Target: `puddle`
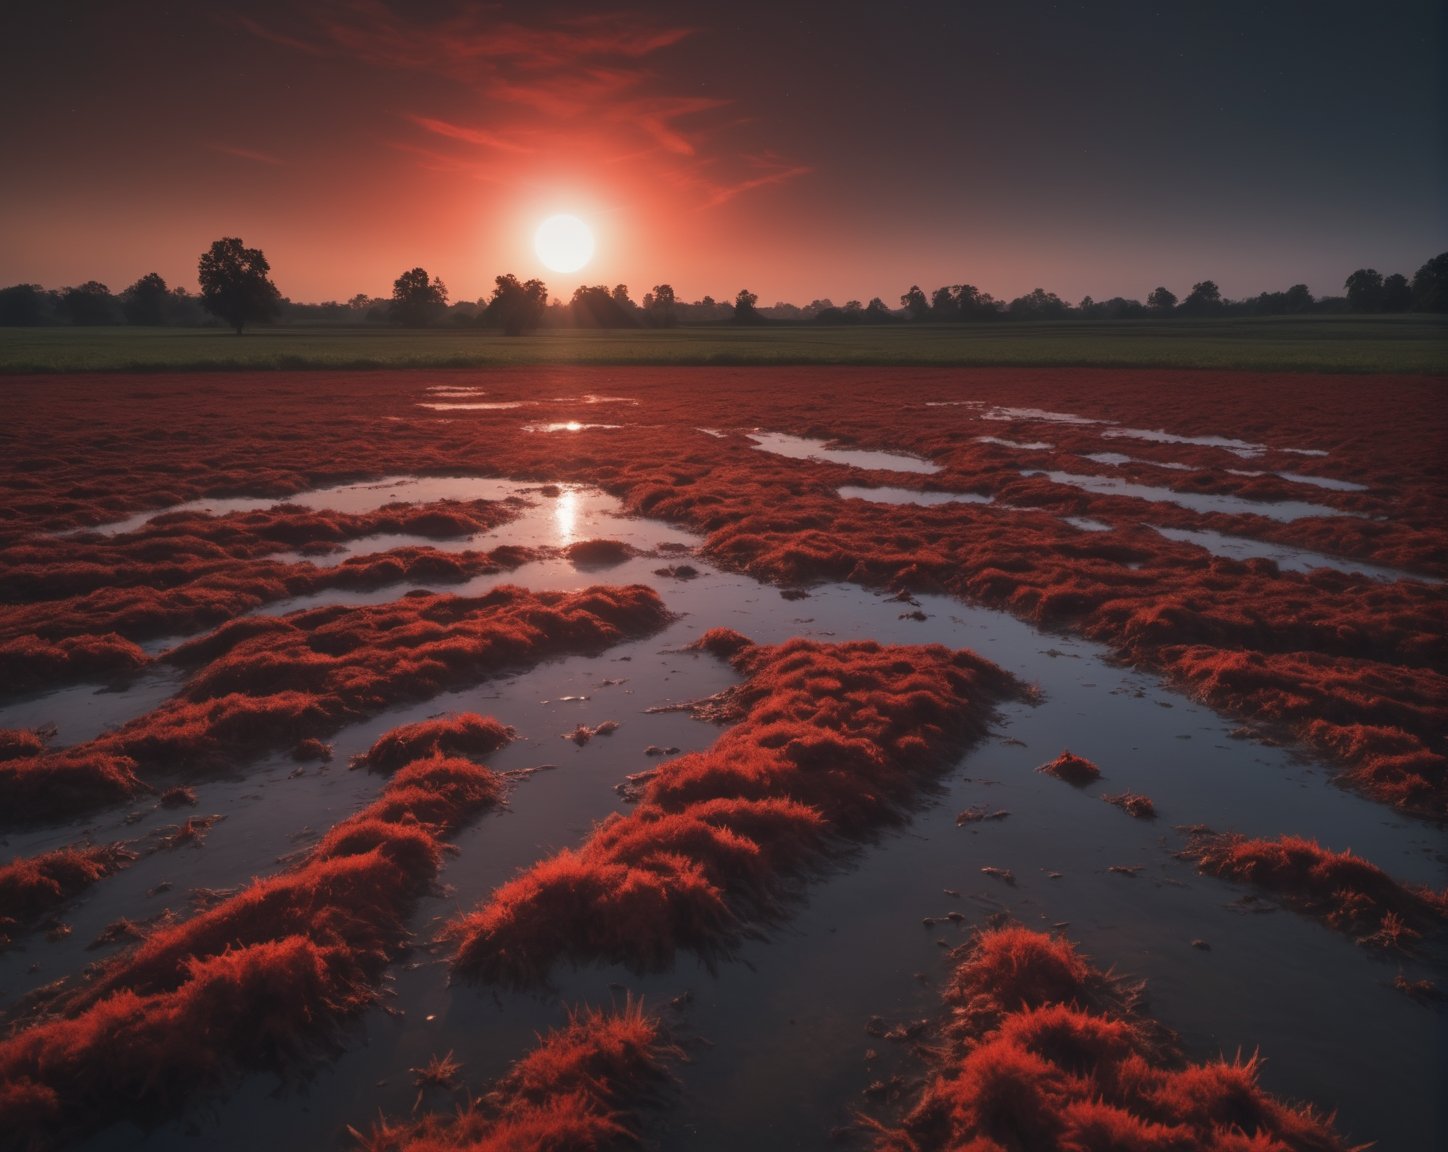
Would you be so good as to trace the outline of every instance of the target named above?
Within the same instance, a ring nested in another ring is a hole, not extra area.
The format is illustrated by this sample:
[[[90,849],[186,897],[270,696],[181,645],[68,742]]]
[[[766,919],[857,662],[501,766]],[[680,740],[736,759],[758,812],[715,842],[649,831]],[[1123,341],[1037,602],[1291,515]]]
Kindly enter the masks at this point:
[[[992,407],[980,418],[994,421],[1031,420],[1068,425],[1083,425],[1114,424],[1114,421],[1083,417],[1078,415],[1027,407]]]
[[[1115,466],[1122,466],[1130,464],[1138,464],[1165,469],[1181,471],[1196,471],[1192,466],[1175,462],[1161,462],[1132,457],[1121,453],[1102,452],[1085,455],[1081,458],[1106,465]]]
[[[1327,506],[1297,501],[1263,502],[1225,494],[1183,493],[1173,490],[1128,482],[1115,477],[1082,475],[1060,471],[1025,470],[1021,476],[1043,476],[1056,483],[1068,485],[1098,494],[1125,496],[1156,502],[1170,503],[1202,513],[1217,512],[1230,515],[1252,514],[1286,522],[1316,516],[1353,516],[1357,515]]]
[[[420,402],[417,406],[432,410],[503,410],[523,407],[525,403],[535,403],[520,401],[500,401],[498,402]]]
[[[1225,469],[1229,474],[1247,477],[1258,477],[1270,475],[1295,483],[1313,486],[1329,490],[1347,492],[1362,492],[1370,490],[1368,486],[1348,481],[1289,472],[1271,472],[1236,469]]]
[[[1300,548],[1205,530],[1178,529],[1148,525],[1154,531],[1167,538],[1197,545],[1214,554],[1239,560],[1262,558],[1273,560],[1283,570],[1306,572],[1323,567],[1384,581],[1414,580],[1440,585],[1443,581],[1353,559],[1334,556]]]
[[[863,469],[900,471],[913,473],[930,474],[941,471],[940,467],[926,460],[905,454],[874,450],[829,448],[825,440],[809,439],[775,432],[753,432],[748,434],[757,449],[795,459],[822,460]]]
[[[924,492],[898,487],[877,487],[843,486],[837,489],[838,495],[846,499],[860,499],[876,503],[930,506],[952,503],[970,503],[989,504],[993,502],[993,496],[970,493]]]
[[[615,429],[623,427],[618,424],[594,423],[584,423],[576,421],[539,423],[525,424],[522,431],[536,433],[579,432],[588,429]]]
[[[484,389],[473,386],[445,385],[434,385],[426,387],[425,391],[442,396],[479,396],[488,394]]]
[[[706,428],[695,428],[699,432],[714,438],[726,438],[727,433],[716,429]]]
[[[235,512],[263,510],[286,504],[317,510],[326,510],[357,514],[373,511],[393,503],[427,503],[445,500],[501,500],[528,489],[512,481],[466,476],[391,476],[379,480],[313,489],[282,497],[225,497],[203,498],[136,514],[125,519],[67,533],[71,535],[87,532],[114,535],[133,531],[156,517],[179,512],[203,512],[217,516]]]
[[[1094,532],[1111,530],[1111,525],[1100,521],[1085,517],[1070,516],[1062,518],[1063,522],[1080,530]]]
[[[976,442],[994,444],[1020,450],[1046,450],[1054,447],[1052,443],[1039,441],[1033,442],[1020,442],[993,436],[978,436],[974,438]]]
[[[94,683],[71,685],[40,694],[8,701],[0,709],[0,729],[35,729],[54,725],[57,733],[48,746],[52,748],[66,747],[89,741],[153,709],[173,694],[181,684],[181,675],[172,668],[146,670],[127,683],[115,686]]]

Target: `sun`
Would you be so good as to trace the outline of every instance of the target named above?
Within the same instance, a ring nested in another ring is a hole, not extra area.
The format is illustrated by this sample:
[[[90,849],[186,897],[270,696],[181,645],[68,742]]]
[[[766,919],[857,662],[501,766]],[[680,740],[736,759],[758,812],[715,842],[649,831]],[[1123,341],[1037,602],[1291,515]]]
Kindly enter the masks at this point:
[[[548,218],[539,225],[534,235],[534,245],[536,253],[545,266],[555,272],[574,272],[585,266],[591,259],[595,250],[595,242],[592,231],[584,221],[572,215],[560,214]]]

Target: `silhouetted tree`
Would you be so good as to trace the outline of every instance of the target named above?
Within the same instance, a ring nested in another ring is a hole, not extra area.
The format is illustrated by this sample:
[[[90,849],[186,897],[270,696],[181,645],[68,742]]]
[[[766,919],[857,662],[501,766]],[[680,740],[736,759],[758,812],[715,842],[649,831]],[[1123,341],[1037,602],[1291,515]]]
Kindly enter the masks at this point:
[[[1383,301],[1383,278],[1375,269],[1359,269],[1350,275],[1345,282],[1345,286],[1349,306],[1354,312],[1376,312],[1381,310]]]
[[[1307,311],[1313,306],[1314,300],[1313,296],[1306,284],[1299,283],[1293,285],[1283,294],[1285,299],[1285,310],[1290,313],[1298,313]]]
[[[245,248],[240,238],[228,237],[214,242],[200,258],[198,271],[202,307],[228,324],[240,335],[245,324],[264,322],[278,314],[281,294],[269,278],[270,267],[261,250]]]
[[[1412,283],[1413,306],[1416,311],[1437,313],[1448,312],[1448,253],[1443,253],[1425,262],[1415,273]]]
[[[1208,279],[1193,285],[1190,295],[1176,309],[1182,314],[1196,316],[1205,316],[1220,313],[1223,308],[1219,287]]]
[[[864,309],[864,321],[873,324],[894,322],[896,319],[880,297],[873,297]]]
[[[445,284],[437,277],[430,278],[424,267],[415,267],[400,275],[395,281],[387,312],[390,322],[409,327],[424,327],[439,317],[446,310],[448,294]]]
[[[61,308],[73,324],[86,326],[103,325],[114,321],[116,311],[114,298],[106,285],[95,280],[62,290],[60,301]]]
[[[660,327],[672,327],[677,321],[675,292],[671,285],[665,283],[654,286],[652,293],[645,295],[644,310],[651,323]]]
[[[517,336],[537,328],[543,318],[548,302],[547,286],[536,278],[521,284],[512,273],[495,277],[495,289],[480,319],[483,324],[501,327],[507,336]]]
[[[1147,300],[1147,305],[1154,315],[1170,315],[1177,305],[1177,296],[1164,287],[1159,286],[1150,293]]]
[[[742,289],[736,294],[732,319],[735,324],[757,324],[764,323],[765,319],[757,310],[757,295],[746,289]]]
[[[931,294],[930,307],[928,318],[933,321],[942,322],[959,319],[960,314],[956,298],[956,294],[959,286],[943,286],[938,288]]]
[[[48,295],[40,285],[25,283],[0,289],[0,326],[34,326],[43,323],[46,318]]]
[[[1036,287],[1032,292],[1011,301],[1009,305],[1009,316],[1014,319],[1045,320],[1065,318],[1069,310],[1069,306],[1055,294]]]
[[[158,326],[166,323],[168,308],[172,295],[163,278],[154,272],[141,277],[121,293],[121,308],[128,324],[140,326]]]
[[[1396,313],[1407,312],[1412,307],[1413,293],[1410,283],[1404,275],[1395,273],[1386,277],[1383,282],[1381,298],[1381,307],[1384,312]]]
[[[930,305],[923,291],[916,285],[912,285],[910,289],[900,297],[900,302],[910,320],[915,321],[922,321],[929,315]]]
[[[604,285],[592,286],[579,286],[573,294],[570,304],[570,319],[575,326],[589,328],[625,328],[638,326],[638,318],[619,301],[617,290],[612,293]],[[627,301],[626,288],[623,297]]]

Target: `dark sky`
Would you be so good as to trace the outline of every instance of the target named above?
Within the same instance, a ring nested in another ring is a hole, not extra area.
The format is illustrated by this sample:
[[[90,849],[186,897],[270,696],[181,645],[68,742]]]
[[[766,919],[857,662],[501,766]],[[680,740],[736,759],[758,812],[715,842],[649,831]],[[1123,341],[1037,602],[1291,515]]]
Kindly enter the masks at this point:
[[[1306,282],[1316,294],[1337,293],[1356,267],[1408,274],[1448,245],[1445,28],[1438,0],[1022,3],[928,0],[902,4],[821,3],[493,4],[367,0],[140,3],[133,0],[9,0],[1,46],[0,285],[32,280],[56,288],[96,277],[118,290],[149,270],[194,289],[197,255],[222,234],[265,249],[282,292],[301,301],[389,293],[394,277],[419,263],[447,282],[455,299],[486,295],[497,272],[540,275],[563,297],[578,283],[628,283],[635,297],[666,280],[686,299],[753,289],[763,302],[897,298],[910,286],[970,283],[1006,299],[1039,286],[1068,298],[1143,297],[1160,283],[1182,295],[1209,277],[1231,298]],[[563,210],[585,219],[599,239],[596,259],[577,274],[546,273],[531,249],[536,222]]]

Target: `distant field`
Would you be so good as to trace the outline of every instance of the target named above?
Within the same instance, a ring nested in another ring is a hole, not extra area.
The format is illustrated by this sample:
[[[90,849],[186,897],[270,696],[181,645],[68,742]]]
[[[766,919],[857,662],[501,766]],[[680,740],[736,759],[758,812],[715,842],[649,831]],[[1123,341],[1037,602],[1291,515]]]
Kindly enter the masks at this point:
[[[221,329],[56,328],[0,329],[0,373],[152,370],[445,368],[563,364],[740,365],[852,364],[866,365],[1161,367],[1364,373],[1448,373],[1448,320],[1420,316],[1381,318],[1333,317],[1178,321],[1073,322],[843,328],[792,326],[757,328],[704,327],[645,331],[548,331],[513,339],[486,331],[447,329],[412,331],[365,328],[262,328],[239,337]]]

